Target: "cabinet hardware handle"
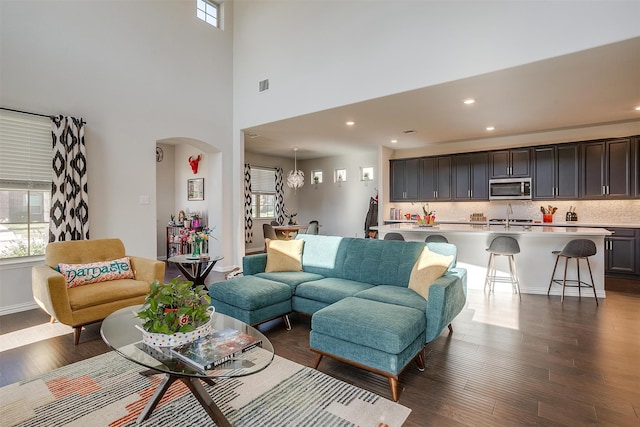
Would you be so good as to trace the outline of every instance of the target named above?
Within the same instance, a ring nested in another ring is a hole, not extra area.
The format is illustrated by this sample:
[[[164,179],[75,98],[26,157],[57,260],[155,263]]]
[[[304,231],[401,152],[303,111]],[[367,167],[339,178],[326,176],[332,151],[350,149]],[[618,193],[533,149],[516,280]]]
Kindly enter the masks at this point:
[[[473,196],[473,190],[470,190],[470,198],[474,197]]]
[[[438,191],[436,190],[435,189],[434,194],[434,195],[437,200],[438,195]]]

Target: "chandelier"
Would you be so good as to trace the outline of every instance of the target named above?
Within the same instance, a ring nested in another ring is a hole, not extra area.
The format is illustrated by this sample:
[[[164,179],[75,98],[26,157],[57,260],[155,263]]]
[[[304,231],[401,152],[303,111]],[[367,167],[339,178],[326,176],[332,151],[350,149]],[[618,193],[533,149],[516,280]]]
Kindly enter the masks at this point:
[[[304,185],[304,174],[301,170],[297,170],[297,152],[298,148],[296,146],[294,149],[294,170],[290,171],[287,178],[287,185],[291,188],[295,189],[300,188]]]

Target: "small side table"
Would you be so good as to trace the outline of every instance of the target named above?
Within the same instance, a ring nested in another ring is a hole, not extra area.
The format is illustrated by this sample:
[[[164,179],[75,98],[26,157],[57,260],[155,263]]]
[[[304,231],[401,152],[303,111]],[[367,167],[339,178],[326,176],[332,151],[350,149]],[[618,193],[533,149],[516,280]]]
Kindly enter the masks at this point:
[[[185,276],[188,280],[193,282],[195,287],[201,285],[206,287],[205,280],[213,267],[218,261],[224,258],[221,256],[210,257],[209,259],[201,258],[193,258],[189,255],[178,255],[167,259],[168,262],[175,263],[178,268]]]

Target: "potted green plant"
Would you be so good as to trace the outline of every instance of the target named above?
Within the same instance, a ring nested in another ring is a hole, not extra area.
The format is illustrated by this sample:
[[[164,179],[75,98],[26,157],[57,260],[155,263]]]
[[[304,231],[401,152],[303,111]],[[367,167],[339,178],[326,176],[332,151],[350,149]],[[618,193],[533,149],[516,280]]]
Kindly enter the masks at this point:
[[[211,319],[214,309],[210,304],[210,299],[204,286],[193,286],[193,282],[176,277],[167,283],[161,283],[157,280],[150,285],[150,290],[141,309],[136,316],[142,320],[143,341],[148,344],[161,347],[178,345],[194,340],[211,332]]]

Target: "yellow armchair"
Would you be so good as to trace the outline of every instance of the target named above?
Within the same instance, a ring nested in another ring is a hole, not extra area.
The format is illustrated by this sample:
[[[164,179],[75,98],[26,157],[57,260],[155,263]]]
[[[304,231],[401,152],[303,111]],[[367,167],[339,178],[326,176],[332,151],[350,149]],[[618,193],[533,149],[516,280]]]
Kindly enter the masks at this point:
[[[32,289],[35,302],[55,320],[74,328],[74,344],[78,344],[83,325],[101,321],[111,313],[121,308],[143,303],[153,281],[158,280],[162,282],[164,278],[165,262],[133,256],[129,256],[134,275],[134,279],[120,279],[69,288],[67,288],[64,277],[56,268],[60,263],[73,264],[81,264],[114,260],[127,256],[121,239],[98,239],[48,243],[45,253],[45,265],[32,267]]]

